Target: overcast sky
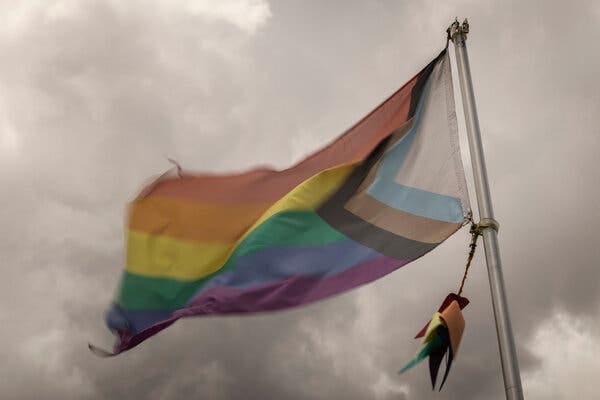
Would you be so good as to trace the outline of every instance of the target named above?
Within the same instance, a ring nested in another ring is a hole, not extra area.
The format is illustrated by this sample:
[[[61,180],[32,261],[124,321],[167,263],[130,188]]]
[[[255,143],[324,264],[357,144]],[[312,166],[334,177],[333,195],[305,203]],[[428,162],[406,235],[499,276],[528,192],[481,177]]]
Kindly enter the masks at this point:
[[[186,170],[239,171],[261,163],[285,168],[334,138],[414,75],[444,47],[446,26],[457,16],[470,18],[469,52],[495,210],[500,224],[500,244],[526,399],[598,398],[597,375],[600,368],[600,252],[596,233],[600,222],[598,149],[600,145],[600,57],[596,48],[600,32],[600,1],[465,1],[85,0],[0,0],[0,225],[0,299],[0,399],[242,399],[504,399],[502,380],[483,251],[477,253],[464,293],[472,302],[464,312],[467,323],[462,345],[443,393],[431,393],[426,363],[399,377],[395,372],[410,359],[420,344],[411,338],[461,280],[469,237],[463,229],[431,254],[370,285],[326,301],[286,312],[248,317],[199,318],[181,321],[129,352],[112,359],[98,359],[87,350],[87,341],[109,347],[113,340],[103,324],[103,313],[112,298],[123,267],[123,226],[125,205],[147,179],[170,168],[166,157],[176,158]],[[453,63],[459,125],[468,180],[472,182],[456,75]]]

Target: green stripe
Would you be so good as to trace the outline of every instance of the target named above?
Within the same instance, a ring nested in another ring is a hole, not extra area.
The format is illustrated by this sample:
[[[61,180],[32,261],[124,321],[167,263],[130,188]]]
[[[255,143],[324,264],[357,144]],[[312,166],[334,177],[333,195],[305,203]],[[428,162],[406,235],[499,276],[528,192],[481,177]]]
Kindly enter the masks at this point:
[[[146,309],[153,310],[174,309],[183,307],[194,294],[209,280],[217,275],[235,268],[236,260],[240,257],[271,246],[311,246],[327,244],[347,237],[331,227],[313,211],[292,211],[288,210],[273,215],[254,230],[240,243],[224,266],[211,275],[194,281],[182,281],[170,278],[160,278],[143,276],[125,271],[118,292],[116,301],[122,307],[132,310],[141,310]]]

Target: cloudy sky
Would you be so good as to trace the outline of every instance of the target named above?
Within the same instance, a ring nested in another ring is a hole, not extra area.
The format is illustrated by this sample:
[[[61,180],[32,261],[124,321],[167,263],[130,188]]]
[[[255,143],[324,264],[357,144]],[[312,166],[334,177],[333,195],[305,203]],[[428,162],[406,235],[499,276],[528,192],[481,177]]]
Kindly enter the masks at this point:
[[[183,320],[133,350],[113,359],[99,359],[88,352],[87,341],[110,347],[112,339],[103,325],[103,312],[112,299],[123,265],[123,218],[125,205],[148,178],[169,168],[167,157],[175,158],[188,170],[233,171],[259,164],[287,167],[334,138],[415,74],[444,47],[445,29],[455,16],[469,17],[472,30],[468,44],[496,215],[501,224],[500,244],[526,399],[594,399],[600,391],[594,383],[600,368],[600,247],[595,239],[599,221],[597,149],[600,145],[600,57],[595,49],[600,33],[600,3],[596,1],[449,1],[127,0],[0,0],[0,185],[0,264],[2,269],[0,319],[0,398],[5,399],[183,399],[187,398],[374,399],[503,399],[503,386],[483,252],[477,254],[464,292],[473,301],[465,311],[467,326],[459,354],[443,393],[432,395],[425,364],[400,377],[395,373],[419,347],[412,336],[460,281],[469,238],[466,230],[460,231],[430,255],[364,288],[301,309],[261,316]],[[469,168],[459,91],[455,92],[465,167]]]

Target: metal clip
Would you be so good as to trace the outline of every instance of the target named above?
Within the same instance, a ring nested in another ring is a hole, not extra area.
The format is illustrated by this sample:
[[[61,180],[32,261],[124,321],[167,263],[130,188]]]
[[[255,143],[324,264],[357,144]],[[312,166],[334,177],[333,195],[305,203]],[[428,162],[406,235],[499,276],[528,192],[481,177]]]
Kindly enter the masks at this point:
[[[499,224],[495,219],[491,218],[482,218],[478,224],[477,223],[478,227],[482,232],[484,229],[490,228],[497,232],[499,231]]]

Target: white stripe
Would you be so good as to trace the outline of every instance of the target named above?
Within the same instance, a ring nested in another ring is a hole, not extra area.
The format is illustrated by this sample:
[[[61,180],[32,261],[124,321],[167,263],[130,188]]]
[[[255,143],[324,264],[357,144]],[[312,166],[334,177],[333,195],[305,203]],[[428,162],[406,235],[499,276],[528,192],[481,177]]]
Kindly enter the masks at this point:
[[[420,120],[409,151],[403,164],[395,178],[396,183],[430,192],[461,199],[464,211],[469,210],[469,202],[460,152],[454,101],[449,57],[447,53],[442,60],[435,67],[429,79],[429,88]]]

